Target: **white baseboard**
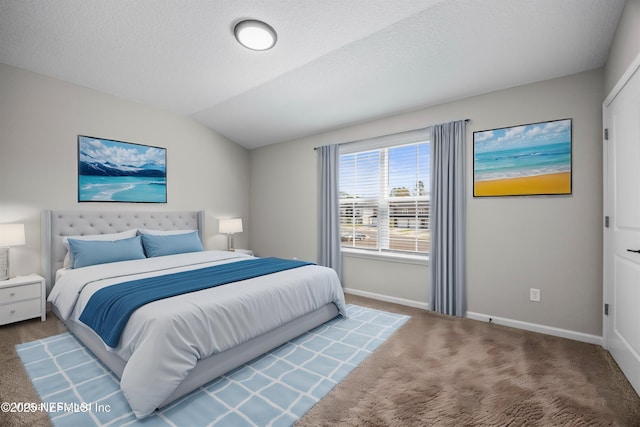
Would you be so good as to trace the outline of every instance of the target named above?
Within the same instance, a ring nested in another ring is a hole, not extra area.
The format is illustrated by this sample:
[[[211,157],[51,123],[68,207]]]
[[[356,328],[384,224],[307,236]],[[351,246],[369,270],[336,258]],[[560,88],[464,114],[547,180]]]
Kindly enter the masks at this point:
[[[603,342],[602,336],[598,336],[559,328],[537,324],[516,320],[472,312],[467,312],[465,317],[475,320],[486,322],[492,321],[490,322],[497,324],[544,334],[561,337],[602,346]]]
[[[493,316],[480,313],[470,312],[466,312],[466,317],[475,320],[486,322],[490,321],[496,324],[564,338],[603,346],[603,337],[554,327],[537,324],[511,319]],[[344,288],[344,292],[350,294],[387,302],[408,306],[425,310],[429,310],[429,304],[425,302],[416,301],[349,288]]]
[[[428,303],[401,298],[380,294],[355,289],[347,288],[343,288],[344,292],[350,294],[387,302],[394,303],[411,307],[427,310],[430,308]]]

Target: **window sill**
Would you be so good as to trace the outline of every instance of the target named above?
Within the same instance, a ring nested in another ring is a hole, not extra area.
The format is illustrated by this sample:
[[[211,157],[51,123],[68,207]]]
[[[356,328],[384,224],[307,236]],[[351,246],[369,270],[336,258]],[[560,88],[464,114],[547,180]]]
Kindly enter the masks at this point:
[[[419,265],[429,265],[429,256],[392,253],[384,253],[374,252],[349,248],[342,248],[342,254],[348,257],[370,259],[384,261],[395,262]]]

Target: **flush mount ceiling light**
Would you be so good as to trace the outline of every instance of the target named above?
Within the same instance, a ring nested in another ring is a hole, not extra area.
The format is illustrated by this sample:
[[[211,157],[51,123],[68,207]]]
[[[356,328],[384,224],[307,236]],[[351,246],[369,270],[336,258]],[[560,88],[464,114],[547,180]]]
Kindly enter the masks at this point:
[[[277,35],[274,29],[269,25],[261,21],[255,20],[243,20],[236,24],[234,30],[235,36],[239,43],[249,49],[260,51],[268,50],[274,46],[277,39]]]

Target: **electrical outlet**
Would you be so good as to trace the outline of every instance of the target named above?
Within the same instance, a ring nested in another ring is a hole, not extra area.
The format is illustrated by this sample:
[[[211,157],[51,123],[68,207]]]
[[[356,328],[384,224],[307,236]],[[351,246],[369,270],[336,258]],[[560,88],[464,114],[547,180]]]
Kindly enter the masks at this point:
[[[532,288],[530,288],[530,301],[536,302],[540,302],[541,293],[540,289]]]

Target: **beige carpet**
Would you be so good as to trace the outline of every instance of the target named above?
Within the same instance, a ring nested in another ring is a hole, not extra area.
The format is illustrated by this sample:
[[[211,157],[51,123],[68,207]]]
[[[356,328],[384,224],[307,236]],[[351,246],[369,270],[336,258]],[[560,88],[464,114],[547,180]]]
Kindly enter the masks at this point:
[[[410,308],[348,295],[347,302],[410,315],[412,319],[408,322],[299,421],[296,426],[611,426],[640,426],[640,399],[607,352],[597,346],[466,319],[453,319]],[[45,337],[64,331],[64,326],[52,316],[45,323],[35,320],[0,327],[0,402],[38,402],[37,397],[14,349],[15,344]],[[0,413],[0,426],[49,426],[46,413]]]
[[[640,426],[640,399],[607,352],[598,346],[466,319],[454,319],[404,307],[350,296],[349,302],[412,315],[412,319],[408,322],[298,422],[297,426],[601,426]]]

